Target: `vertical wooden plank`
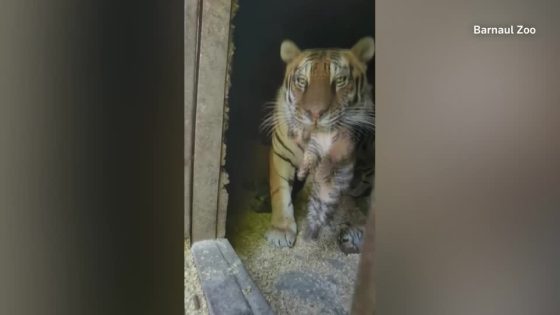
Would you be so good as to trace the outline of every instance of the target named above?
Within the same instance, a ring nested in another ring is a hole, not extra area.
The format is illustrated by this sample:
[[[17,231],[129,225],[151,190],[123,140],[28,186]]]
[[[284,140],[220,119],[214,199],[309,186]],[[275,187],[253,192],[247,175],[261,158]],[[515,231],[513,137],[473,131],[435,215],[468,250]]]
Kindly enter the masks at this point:
[[[228,206],[229,195],[225,187],[229,184],[229,175],[225,169],[227,150],[226,144],[224,143],[222,148],[221,157],[221,169],[219,186],[218,199],[217,228],[217,238],[224,238],[226,234],[227,204]],[[233,40],[233,34],[234,26],[230,22],[229,29],[229,35],[228,56],[226,72],[225,96],[224,109],[224,126],[222,134],[223,139],[229,125],[229,94],[231,87],[231,74],[232,60],[235,49],[235,46]],[[230,20],[231,22],[234,18],[238,9],[238,0],[231,0]]]
[[[194,125],[196,104],[196,91],[198,60],[197,61],[200,8],[201,0],[186,0],[185,5],[184,46],[184,56],[185,60],[184,69],[184,234],[185,238],[191,238],[191,205],[192,177]]]
[[[198,55],[198,78],[196,96],[196,116],[194,138],[194,153],[192,197],[192,237],[193,241],[216,238],[218,201],[222,144],[222,138],[226,76],[228,56],[231,0],[212,0],[210,1],[202,1],[202,22],[200,28],[200,47]]]

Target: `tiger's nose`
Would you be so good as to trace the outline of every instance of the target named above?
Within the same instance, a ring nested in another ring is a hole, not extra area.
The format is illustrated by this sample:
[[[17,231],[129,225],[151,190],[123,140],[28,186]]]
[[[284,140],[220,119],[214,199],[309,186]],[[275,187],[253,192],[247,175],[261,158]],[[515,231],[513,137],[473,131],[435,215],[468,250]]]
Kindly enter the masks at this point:
[[[325,110],[307,110],[308,115],[312,118],[313,121],[317,121],[325,112]]]

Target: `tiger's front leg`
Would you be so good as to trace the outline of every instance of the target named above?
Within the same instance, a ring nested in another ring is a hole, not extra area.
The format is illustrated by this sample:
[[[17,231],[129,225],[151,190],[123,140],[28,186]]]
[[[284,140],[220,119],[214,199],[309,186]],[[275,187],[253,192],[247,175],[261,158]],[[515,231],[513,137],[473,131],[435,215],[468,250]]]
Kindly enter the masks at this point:
[[[269,243],[279,247],[292,247],[295,242],[297,231],[297,227],[294,216],[294,209],[291,195],[296,169],[294,163],[289,156],[285,156],[277,152],[273,148],[270,152],[269,169],[270,191],[272,210],[271,226],[266,236]]]

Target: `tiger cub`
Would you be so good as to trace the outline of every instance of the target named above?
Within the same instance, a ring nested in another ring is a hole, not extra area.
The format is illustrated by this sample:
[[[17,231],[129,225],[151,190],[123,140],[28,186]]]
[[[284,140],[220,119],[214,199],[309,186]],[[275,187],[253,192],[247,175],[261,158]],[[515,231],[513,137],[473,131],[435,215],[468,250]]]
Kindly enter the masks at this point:
[[[272,147],[269,158],[269,175],[272,212],[271,226],[266,236],[269,242],[279,247],[294,246],[297,230],[291,193],[296,175],[300,180],[310,175],[312,189],[308,202],[307,227],[304,234],[306,238],[316,239],[323,225],[328,223],[338,205],[341,195],[346,192],[363,193],[371,186],[373,174],[373,156],[364,156],[364,152],[373,152],[374,109],[371,88],[366,77],[367,64],[374,56],[374,40],[370,36],[360,40],[350,49],[314,49],[300,50],[292,41],[286,40],[281,43],[280,54],[286,65],[284,81],[278,92],[273,111],[262,124],[272,132]],[[359,167],[360,174],[354,174]]]
[[[312,132],[305,148],[302,160],[297,171],[297,180],[304,181],[310,171],[314,170],[321,160],[323,158],[327,156],[327,155],[335,145],[344,146],[348,150],[353,149],[352,139],[349,131],[341,128],[341,130],[335,130],[328,132]],[[344,152],[340,152],[339,153],[344,154]]]

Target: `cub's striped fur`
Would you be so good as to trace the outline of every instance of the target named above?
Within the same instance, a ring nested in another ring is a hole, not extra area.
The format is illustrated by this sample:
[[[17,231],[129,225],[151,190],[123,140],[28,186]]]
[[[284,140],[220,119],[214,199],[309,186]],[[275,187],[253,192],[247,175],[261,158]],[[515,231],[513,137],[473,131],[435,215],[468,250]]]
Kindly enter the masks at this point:
[[[312,191],[309,198],[308,207],[306,237],[316,238],[322,226],[328,223],[339,202],[341,195],[346,192],[355,195],[366,194],[371,187],[373,171],[374,108],[371,89],[366,77],[367,64],[374,56],[374,40],[366,36],[350,49],[310,49],[301,51],[293,42],[286,40],[281,44],[281,58],[286,64],[285,76],[272,112],[263,123],[263,127],[272,133],[272,148],[270,152],[269,174],[272,211],[271,227],[267,234],[268,241],[278,246],[293,246],[297,232],[291,193],[296,175],[302,180],[308,173],[312,181]]]

